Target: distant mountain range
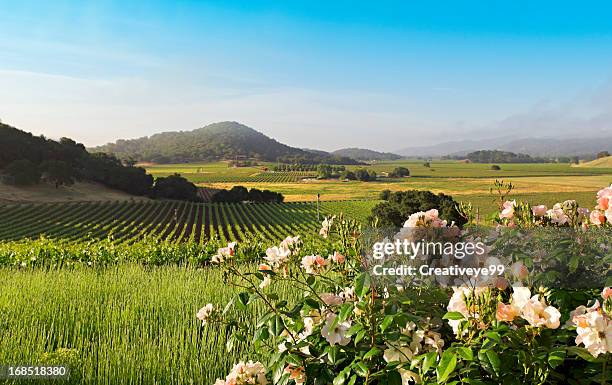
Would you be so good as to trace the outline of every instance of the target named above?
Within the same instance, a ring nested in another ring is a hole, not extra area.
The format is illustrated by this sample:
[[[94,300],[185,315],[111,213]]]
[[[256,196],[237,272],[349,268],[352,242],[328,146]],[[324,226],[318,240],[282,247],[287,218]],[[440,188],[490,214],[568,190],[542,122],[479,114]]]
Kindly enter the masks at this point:
[[[219,122],[191,131],[166,132],[131,140],[121,140],[101,146],[89,149],[92,152],[103,152],[112,154],[121,159],[127,159],[131,158],[137,161],[149,161],[159,163],[174,163],[230,159],[241,159],[245,158],[266,161],[278,161],[286,163],[319,163],[342,164],[359,164],[355,160],[323,152],[304,150],[283,144],[245,125],[235,122]]]
[[[528,138],[514,139],[507,137],[503,137],[491,139],[451,141],[429,146],[418,146],[406,148],[396,151],[396,153],[407,157],[437,157],[446,155],[459,156],[478,150],[500,150],[526,154],[533,156],[545,157],[594,155],[603,150],[612,151],[612,136],[596,138]]]
[[[471,152],[481,150],[498,150],[531,155],[537,157],[580,156],[592,157],[600,151],[612,151],[612,137],[588,138],[524,138],[518,139],[506,136],[490,139],[471,139],[446,142],[429,146],[417,146],[406,148],[390,153],[361,148],[345,148],[330,152],[313,149],[302,149],[286,145],[275,140],[252,128],[236,122],[219,122],[191,131],[165,132],[142,138],[118,141],[90,149],[91,152],[103,152],[112,154],[121,159],[130,159],[160,163],[174,163],[244,158],[287,163],[360,164],[365,161],[380,160],[395,160],[404,157],[421,157],[464,156]]]
[[[332,152],[331,154],[333,155],[352,158],[352,159],[364,161],[377,160],[395,160],[400,159],[403,157],[397,154],[385,152],[380,152],[368,149],[358,148],[344,148]]]

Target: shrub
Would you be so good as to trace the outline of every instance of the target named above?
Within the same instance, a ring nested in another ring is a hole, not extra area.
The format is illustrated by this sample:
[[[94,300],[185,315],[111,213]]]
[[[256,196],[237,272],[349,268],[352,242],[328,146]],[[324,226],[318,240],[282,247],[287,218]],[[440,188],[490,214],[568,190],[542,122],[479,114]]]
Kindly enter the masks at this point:
[[[379,195],[379,199],[384,200],[388,200],[391,194],[391,191],[387,189],[382,191],[381,192]]]
[[[501,167],[498,165],[493,165],[489,168],[492,170],[497,170],[495,171],[501,170]]]
[[[410,175],[410,171],[407,168],[403,167],[396,167],[390,174],[389,172],[389,177],[396,178],[409,176]]]
[[[374,171],[365,169],[359,169],[355,171],[355,176],[357,180],[364,181],[371,181],[376,180],[376,174]]]
[[[354,172],[348,170],[344,170],[340,175],[340,179],[345,180],[356,180],[357,178]]]
[[[152,196],[156,198],[175,199],[193,201],[199,201],[200,199],[197,193],[197,187],[186,179],[178,174],[174,174],[167,177],[160,177],[155,180],[155,183],[152,189]]]
[[[481,276],[475,281],[450,288],[422,285],[417,287],[394,275],[387,282],[362,267],[364,251],[359,237],[361,226],[341,217],[325,218],[320,233],[325,240],[314,248],[291,236],[268,250],[257,269],[246,271],[233,259],[238,246],[232,244],[220,249],[213,259],[228,278],[227,282],[241,291],[226,306],[207,304],[195,314],[205,328],[212,323],[234,328],[227,346],[252,338],[259,358],[272,357],[267,365],[251,361],[237,363],[226,378],[217,380],[216,385],[233,385],[239,376],[241,383],[261,385],[271,382],[277,384],[366,384],[370,383],[409,384],[473,383],[478,384],[542,384],[605,383],[612,350],[612,337],[608,332],[612,326],[612,287],[575,291],[547,288],[538,284],[539,273],[518,262],[502,274]],[[437,230],[452,230],[443,234],[445,241],[453,243],[470,236],[442,221],[434,209],[413,214],[393,240],[421,240],[420,234],[432,234],[427,241],[436,239]],[[470,266],[486,266],[496,262],[498,253],[518,259],[522,256],[494,240],[484,254],[466,263]],[[265,309],[254,328],[231,316],[231,306],[240,312],[261,304]],[[434,263],[438,266],[456,266],[457,260],[444,261],[440,256],[419,255],[419,263]],[[304,292],[304,296],[289,296],[274,288],[276,284],[297,286]],[[492,230],[493,234],[515,239],[516,231],[512,226]],[[565,250],[567,243],[554,250],[556,257],[575,257],[573,251]],[[607,204],[612,197],[611,187],[604,195]]]
[[[448,221],[449,223],[454,222],[459,226],[463,225],[466,221],[460,214],[456,208],[457,202],[450,196],[441,193],[436,195],[428,191],[408,190],[409,191],[389,193],[387,201],[373,207],[370,219],[378,218],[378,223],[382,226],[401,226],[411,214],[418,212],[424,212],[433,209],[439,210],[441,218]]]

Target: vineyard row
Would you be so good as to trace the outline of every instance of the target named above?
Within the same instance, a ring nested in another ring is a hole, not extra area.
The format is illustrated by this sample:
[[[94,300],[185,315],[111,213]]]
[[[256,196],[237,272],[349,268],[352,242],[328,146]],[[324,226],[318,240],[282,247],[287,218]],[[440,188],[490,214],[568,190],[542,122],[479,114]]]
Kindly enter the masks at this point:
[[[109,236],[120,242],[132,242],[147,236],[153,236],[163,240],[203,242],[216,235],[223,240],[240,240],[257,235],[269,240],[277,240],[290,235],[304,235],[317,230],[319,226],[316,203],[304,202],[252,204],[202,203],[175,201],[123,201],[119,202],[92,202],[6,205],[0,207],[0,240],[16,240],[44,236],[49,238],[76,241],[105,238]],[[320,202],[320,220],[326,215],[343,213],[348,217],[364,222],[376,202],[365,201]]]

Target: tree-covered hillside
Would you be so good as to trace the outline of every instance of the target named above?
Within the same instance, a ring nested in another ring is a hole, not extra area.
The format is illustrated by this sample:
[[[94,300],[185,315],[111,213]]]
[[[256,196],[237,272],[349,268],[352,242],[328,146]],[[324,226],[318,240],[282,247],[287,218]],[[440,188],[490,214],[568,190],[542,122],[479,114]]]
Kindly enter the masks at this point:
[[[130,140],[120,140],[91,150],[113,154],[121,159],[134,159],[138,161],[149,161],[159,163],[175,163],[242,158],[247,158],[268,161],[279,161],[285,163],[356,163],[351,159],[318,154],[285,145],[249,127],[236,122],[219,122],[191,131],[165,132],[146,137]]]
[[[36,136],[5,124],[0,124],[0,173],[4,182],[20,185],[40,183],[41,179],[58,185],[69,184],[77,180],[92,181],[136,195],[144,195],[148,193],[153,181],[153,177],[149,175],[141,168],[125,166],[115,157],[100,153],[90,154],[83,145],[68,138],[61,138],[58,142],[41,136]]]
[[[344,148],[332,152],[333,155],[352,158],[352,159],[365,161],[372,160],[394,160],[401,159],[402,156],[392,153],[380,152],[368,149],[356,148]]]
[[[198,200],[196,188],[192,183],[177,175],[157,178],[156,180],[142,168],[123,164],[120,160],[111,155],[103,153],[89,153],[83,145],[67,137],[56,141],[40,136],[36,136],[0,122],[0,182],[18,185],[32,185],[40,183],[51,183],[58,187],[62,185],[69,185],[77,181],[85,181],[94,182],[135,195],[147,195],[151,197],[190,200]]]
[[[525,154],[518,153],[518,154],[506,151],[494,150],[479,150],[467,154],[465,158],[476,163],[543,163],[550,162],[550,160],[545,158],[535,157]]]

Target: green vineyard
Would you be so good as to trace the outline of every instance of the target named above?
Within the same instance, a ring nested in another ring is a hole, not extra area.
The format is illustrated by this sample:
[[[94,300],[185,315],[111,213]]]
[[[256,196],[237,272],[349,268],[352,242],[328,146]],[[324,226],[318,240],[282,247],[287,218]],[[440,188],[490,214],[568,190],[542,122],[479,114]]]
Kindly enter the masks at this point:
[[[44,236],[48,238],[75,241],[86,239],[97,240],[111,236],[118,242],[130,243],[148,236],[153,236],[163,240],[203,242],[217,235],[222,240],[242,240],[256,235],[269,240],[278,240],[290,235],[306,234],[317,230],[321,223],[317,219],[317,203],[303,202],[247,204],[213,203],[199,203],[179,201],[123,201],[119,202],[91,202],[69,203],[25,204],[0,206],[0,240],[16,240]],[[344,213],[347,217],[364,222],[377,201],[333,201],[320,203],[320,221],[326,215]]]

